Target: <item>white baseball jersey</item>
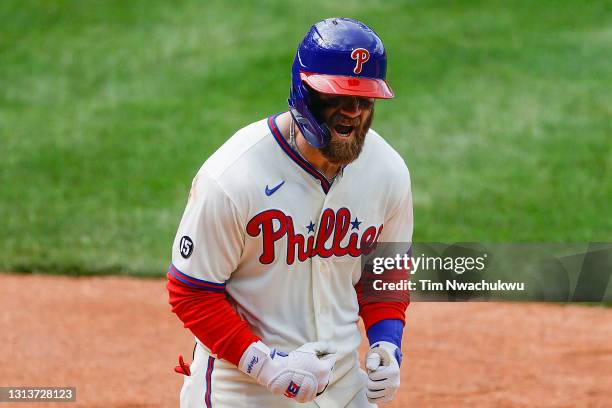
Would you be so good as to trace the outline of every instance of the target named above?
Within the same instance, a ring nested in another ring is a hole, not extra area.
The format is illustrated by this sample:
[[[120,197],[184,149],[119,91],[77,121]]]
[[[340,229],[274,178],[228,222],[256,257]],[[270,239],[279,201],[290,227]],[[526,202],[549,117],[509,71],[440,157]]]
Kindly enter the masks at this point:
[[[363,378],[356,376],[335,393],[334,384],[358,364],[356,352],[361,340],[357,324],[359,307],[354,287],[361,275],[360,255],[376,242],[411,242],[413,228],[412,203],[409,171],[400,155],[373,130],[369,130],[360,157],[344,168],[330,186],[323,176],[290,147],[276,125],[274,116],[240,129],[204,163],[194,179],[189,200],[173,245],[173,266],[181,272],[216,287],[223,284],[236,311],[268,346],[288,352],[310,341],[331,341],[338,347],[338,358],[328,390],[318,399],[341,398],[349,401],[363,384]],[[217,361],[215,370],[223,370],[223,381],[249,383],[251,379],[227,362]],[[253,382],[249,393],[271,394],[267,389]]]

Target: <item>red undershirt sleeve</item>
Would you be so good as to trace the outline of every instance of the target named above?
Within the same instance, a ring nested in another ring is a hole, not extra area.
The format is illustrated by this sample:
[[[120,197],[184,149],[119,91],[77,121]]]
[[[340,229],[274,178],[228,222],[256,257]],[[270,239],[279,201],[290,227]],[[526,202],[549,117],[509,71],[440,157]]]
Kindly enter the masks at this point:
[[[406,310],[410,302],[409,291],[375,291],[373,288],[373,280],[381,277],[371,275],[371,273],[365,273],[355,286],[359,308],[359,315],[363,320],[366,331],[373,325],[382,320],[393,319],[399,320],[405,325],[405,316]],[[385,282],[398,282],[405,278],[408,274],[404,271],[399,270],[395,272],[387,271]]]
[[[190,329],[195,336],[219,358],[226,360],[237,366],[245,350],[254,342],[261,340],[252,331],[246,322],[240,318],[227,299],[225,291],[215,291],[192,287],[182,282],[170,273],[166,274],[168,279],[166,286],[169,294],[169,300],[172,310],[184,324],[184,327]]]

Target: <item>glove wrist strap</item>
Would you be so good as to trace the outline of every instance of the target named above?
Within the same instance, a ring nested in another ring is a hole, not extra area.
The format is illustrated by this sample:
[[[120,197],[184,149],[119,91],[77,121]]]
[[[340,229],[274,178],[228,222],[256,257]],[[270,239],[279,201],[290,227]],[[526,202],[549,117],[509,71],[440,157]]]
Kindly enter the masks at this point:
[[[257,379],[261,370],[265,363],[270,357],[270,348],[260,341],[258,341],[251,344],[244,353],[241,358],[238,368],[243,372],[255,379]]]

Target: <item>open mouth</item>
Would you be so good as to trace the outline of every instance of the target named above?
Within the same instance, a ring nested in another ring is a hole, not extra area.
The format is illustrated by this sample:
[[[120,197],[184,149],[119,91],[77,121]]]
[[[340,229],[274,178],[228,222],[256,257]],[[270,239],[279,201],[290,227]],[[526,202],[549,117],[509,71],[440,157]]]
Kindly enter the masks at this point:
[[[342,137],[346,137],[350,136],[350,135],[354,129],[354,126],[341,125],[339,124],[334,126],[334,130],[338,135]]]

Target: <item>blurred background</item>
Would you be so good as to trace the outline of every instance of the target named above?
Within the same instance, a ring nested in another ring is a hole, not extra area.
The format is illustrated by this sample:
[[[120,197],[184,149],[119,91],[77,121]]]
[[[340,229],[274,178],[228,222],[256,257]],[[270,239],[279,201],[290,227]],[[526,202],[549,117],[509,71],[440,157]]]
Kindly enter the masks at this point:
[[[363,20],[381,36],[389,53],[388,81],[398,96],[394,100],[378,102],[373,127],[402,154],[412,173],[416,241],[559,242],[612,241],[612,3],[608,1],[356,1],[244,1],[239,5],[222,1],[3,1],[0,7],[0,270],[10,272],[46,272],[70,274],[110,274],[163,275],[170,259],[172,241],[185,204],[192,178],[205,159],[239,128],[287,108],[291,63],[299,41],[312,23],[330,16],[347,16]]]

